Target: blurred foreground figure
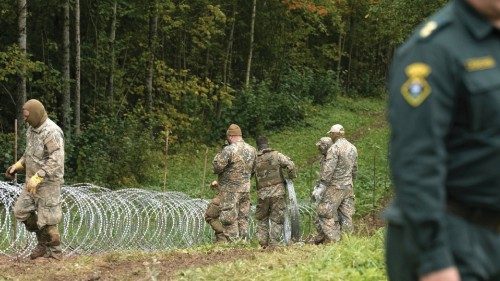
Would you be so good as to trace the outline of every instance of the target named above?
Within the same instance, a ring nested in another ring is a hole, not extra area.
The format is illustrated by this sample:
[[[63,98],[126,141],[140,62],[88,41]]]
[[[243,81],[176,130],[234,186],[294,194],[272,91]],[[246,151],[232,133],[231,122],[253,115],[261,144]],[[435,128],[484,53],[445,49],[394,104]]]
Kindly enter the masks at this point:
[[[500,0],[454,0],[426,21],[396,53],[390,73],[389,86],[390,96],[389,117],[392,130],[390,149],[390,159],[396,197],[385,216],[388,221],[386,252],[388,275],[391,280],[500,280]]]

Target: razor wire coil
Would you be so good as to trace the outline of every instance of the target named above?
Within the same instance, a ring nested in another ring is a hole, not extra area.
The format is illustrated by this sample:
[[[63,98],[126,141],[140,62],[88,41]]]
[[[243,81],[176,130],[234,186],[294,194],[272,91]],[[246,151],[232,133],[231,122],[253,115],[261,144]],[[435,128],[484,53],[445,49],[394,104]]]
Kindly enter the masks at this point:
[[[63,218],[59,226],[61,232],[62,250],[65,255],[100,253],[104,252],[133,250],[152,251],[189,247],[201,244],[210,243],[213,239],[213,232],[209,225],[205,223],[204,214],[209,201],[204,199],[194,199],[181,192],[162,192],[132,188],[113,191],[109,189],[90,184],[76,184],[69,186],[63,186],[61,190],[61,206],[63,213]],[[33,233],[27,232],[23,224],[16,222],[12,211],[15,200],[21,191],[22,185],[5,182],[0,182],[0,255],[26,257],[36,245],[36,239]],[[303,215],[311,217],[315,214],[313,209],[309,204],[299,204],[299,212]],[[255,222],[250,215],[249,230],[251,238],[255,230]]]

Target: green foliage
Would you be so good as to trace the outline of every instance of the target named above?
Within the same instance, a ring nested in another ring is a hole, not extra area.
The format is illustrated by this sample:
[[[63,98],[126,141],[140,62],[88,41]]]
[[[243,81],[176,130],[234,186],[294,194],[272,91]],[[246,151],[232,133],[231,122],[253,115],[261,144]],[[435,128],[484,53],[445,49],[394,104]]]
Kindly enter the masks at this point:
[[[1,164],[0,172],[2,172],[7,169],[10,165],[14,164],[14,162],[18,159],[14,159],[14,134],[0,134],[0,154],[1,158],[0,166]]]
[[[107,185],[123,184],[127,186],[162,182],[162,172],[135,172],[133,157],[143,164],[145,155],[152,154],[153,167],[163,170],[163,143],[168,133],[171,147],[170,154],[175,154],[189,147],[200,151],[198,156],[204,161],[204,149],[219,141],[230,123],[239,123],[247,136],[270,134],[288,127],[306,123],[300,133],[317,138],[335,120],[345,120],[351,101],[338,103],[337,96],[341,94],[353,97],[382,97],[388,68],[394,50],[406,38],[419,22],[443,5],[445,0],[434,1],[431,5],[425,1],[311,0],[257,1],[251,74],[252,82],[248,88],[243,87],[250,46],[250,26],[253,1],[194,0],[190,1],[141,1],[121,0],[117,2],[117,14],[112,13],[115,1],[81,2],[81,111],[82,135],[65,141],[68,148],[67,182],[94,180]],[[5,106],[0,109],[0,133],[13,133],[12,121],[18,113],[19,103],[17,76],[27,77],[27,97],[40,99],[56,122],[62,119],[63,51],[62,41],[63,17],[60,1],[30,2],[28,22],[28,54],[23,54],[17,46],[18,34],[15,2],[0,2],[0,103]],[[332,111],[332,119],[316,131],[311,130],[311,116],[319,106],[331,103],[327,108]],[[377,174],[385,169],[383,164],[375,169],[375,181],[368,175],[360,175],[360,189],[370,191],[385,179]],[[308,153],[302,165],[314,167],[314,148],[310,143],[305,146],[294,143]],[[303,173],[304,182],[300,182],[308,191],[315,178],[315,171],[307,168]],[[352,128],[356,130],[371,123],[361,115],[352,119]],[[111,45],[110,31],[113,16],[117,16],[116,37]],[[148,92],[149,65],[154,65],[152,93]],[[388,132],[375,130],[369,135],[382,141]],[[384,159],[385,148],[378,144],[382,154],[375,159]],[[189,184],[200,184],[200,175],[195,182],[187,176]],[[122,174],[118,176],[116,166],[126,167]],[[149,93],[154,103],[149,107]],[[375,150],[367,143],[367,151]],[[72,52],[71,73],[74,73]],[[367,168],[373,160],[366,161]],[[71,52],[75,49],[72,39]],[[301,196],[308,198],[304,190]]]
[[[0,52],[0,82],[8,81],[10,79],[14,79],[18,76],[28,76],[32,73],[41,70],[42,64],[39,62],[33,61],[27,56],[15,45],[10,45],[12,46],[7,47],[6,51]]]
[[[91,182],[103,185],[110,188],[116,188],[126,186],[137,186],[141,183],[146,184],[154,178],[160,178],[159,167],[161,156],[160,150],[154,138],[143,130],[148,124],[143,110],[137,110],[128,113],[118,118],[114,116],[96,116],[95,120],[85,128],[86,133],[75,139],[72,146],[67,148],[67,167],[67,177],[73,182]]]

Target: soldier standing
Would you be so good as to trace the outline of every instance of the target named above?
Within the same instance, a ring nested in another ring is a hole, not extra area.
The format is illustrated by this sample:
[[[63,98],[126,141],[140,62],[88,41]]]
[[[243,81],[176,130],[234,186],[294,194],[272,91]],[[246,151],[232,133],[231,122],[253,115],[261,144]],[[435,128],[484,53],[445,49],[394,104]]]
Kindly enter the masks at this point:
[[[344,138],[345,133],[343,126],[339,124],[334,124],[328,132],[333,143],[328,150],[321,167],[320,174],[320,179],[318,184],[313,191],[313,196],[317,201],[317,218],[316,225],[318,234],[314,240],[315,244],[334,242],[340,241],[341,231],[349,232],[353,231],[352,218],[355,210],[354,205],[353,179],[355,179],[357,171],[357,148]]]
[[[285,194],[285,180],[284,175],[286,170],[287,178],[292,179],[296,177],[296,172],[294,163],[286,156],[268,147],[268,142],[266,137],[259,137],[257,141],[258,151],[257,155],[255,172],[257,184],[258,202],[256,210],[256,218],[258,222],[257,231],[257,236],[259,243],[262,247],[277,246],[284,232],[283,226],[286,207]]]
[[[388,223],[386,250],[388,275],[390,280],[419,280],[423,281],[440,280],[500,280],[500,41],[500,0],[454,0],[424,23],[397,52],[394,58],[388,86],[390,94],[389,119],[392,129],[390,149],[390,161],[396,196],[392,206],[385,212]]]
[[[227,130],[226,137],[229,144],[222,149],[214,158],[213,163],[213,167],[214,173],[218,175],[218,183],[220,191],[220,205],[221,211],[220,216],[220,220],[224,228],[224,235],[232,241],[240,238],[245,240],[248,236],[248,220],[250,208],[250,179],[253,174],[255,169],[256,149],[243,141],[241,129],[237,124],[231,124]]]
[[[26,134],[27,138],[25,153],[18,162],[8,168],[5,176],[12,179],[18,171],[26,170],[26,182],[25,187],[17,199],[14,206],[14,214],[17,220],[25,224],[27,230],[36,234],[37,245],[30,255],[31,260],[41,257],[61,258],[60,235],[57,226],[62,218],[62,212],[60,204],[60,194],[64,173],[64,147],[63,132],[53,121],[49,119],[42,103],[32,98],[24,104],[23,109],[24,120],[29,124]]]

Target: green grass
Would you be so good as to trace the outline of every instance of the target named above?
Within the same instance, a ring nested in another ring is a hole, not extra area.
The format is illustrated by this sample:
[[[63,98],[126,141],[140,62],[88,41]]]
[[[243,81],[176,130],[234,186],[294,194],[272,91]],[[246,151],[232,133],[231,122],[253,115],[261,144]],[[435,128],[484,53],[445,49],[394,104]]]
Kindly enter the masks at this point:
[[[176,279],[183,280],[229,280],[233,279],[244,280],[371,280],[387,280],[383,255],[383,239],[384,233],[381,228],[373,237],[345,236],[341,242],[325,246],[303,245],[295,245],[270,252],[255,252],[249,255],[248,259],[181,271]]]

